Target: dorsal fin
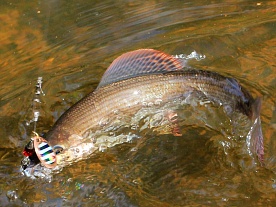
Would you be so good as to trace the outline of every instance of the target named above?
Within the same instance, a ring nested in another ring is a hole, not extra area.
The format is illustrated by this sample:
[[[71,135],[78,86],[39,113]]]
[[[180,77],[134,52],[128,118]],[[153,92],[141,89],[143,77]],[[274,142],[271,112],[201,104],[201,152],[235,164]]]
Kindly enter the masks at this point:
[[[130,78],[148,74],[155,74],[167,72],[172,71],[182,70],[184,66],[184,61],[177,59],[172,56],[156,50],[150,49],[141,49],[125,53],[114,60],[108,68],[104,74],[98,86],[98,88],[112,83]]]

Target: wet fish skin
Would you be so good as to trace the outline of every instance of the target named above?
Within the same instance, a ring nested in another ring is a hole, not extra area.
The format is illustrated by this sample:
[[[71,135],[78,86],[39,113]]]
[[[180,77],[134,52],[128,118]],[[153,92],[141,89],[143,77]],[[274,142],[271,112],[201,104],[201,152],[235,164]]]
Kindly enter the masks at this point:
[[[126,114],[132,115],[142,107],[144,102],[153,102],[158,99],[164,102],[169,101],[175,98],[180,97],[184,94],[196,91],[201,92],[211,101],[219,105],[231,107],[231,110],[237,110],[251,118],[252,116],[252,105],[254,101],[253,97],[245,90],[237,86],[233,79],[226,78],[216,73],[199,70],[186,70],[181,72],[170,72],[162,74],[147,75],[120,81],[98,89],[88,95],[74,105],[60,117],[46,137],[49,142],[54,145],[63,143],[67,143],[67,146],[73,144],[68,142],[68,138],[73,134],[82,137],[85,131],[92,128],[100,128],[99,124],[102,118],[112,116],[114,110],[118,110]]]
[[[179,98],[185,98],[185,95],[196,92],[200,94],[210,101],[217,105],[224,107],[225,111],[229,116],[234,110],[244,114],[253,121],[258,119],[252,131],[252,139],[250,147],[254,153],[256,153],[259,159],[263,159],[263,139],[260,122],[260,99],[255,100],[246,89],[241,86],[235,79],[223,76],[217,73],[208,71],[186,68],[179,60],[175,59],[171,56],[155,50],[144,49],[131,52],[125,54],[116,59],[107,70],[102,79],[97,89],[86,96],[75,104],[62,115],[47,134],[46,138],[51,146],[60,145],[67,149],[82,142],[85,138],[87,130],[94,130],[101,129],[101,122],[109,119],[114,116],[114,111],[119,111],[124,114],[132,117],[138,110],[142,108],[144,103],[153,103],[157,100],[162,100],[163,103]]]

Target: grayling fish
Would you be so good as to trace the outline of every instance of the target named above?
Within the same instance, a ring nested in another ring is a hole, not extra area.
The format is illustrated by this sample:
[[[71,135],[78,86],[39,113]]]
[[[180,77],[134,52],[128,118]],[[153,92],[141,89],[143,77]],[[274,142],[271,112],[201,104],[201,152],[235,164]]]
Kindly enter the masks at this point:
[[[35,136],[25,149],[27,155],[31,161],[39,162],[50,169],[58,165],[63,166],[90,154],[101,147],[103,140],[95,138],[98,132],[105,129],[111,123],[117,121],[115,117],[119,114],[125,116],[131,117],[144,107],[145,103],[151,103],[151,106],[164,104],[175,99],[185,99],[189,93],[199,93],[203,96],[210,102],[218,106],[223,107],[227,115],[231,116],[232,112],[238,112],[247,116],[254,123],[249,133],[250,138],[249,149],[262,163],[264,152],[260,116],[260,98],[254,99],[235,79],[223,76],[213,72],[187,68],[182,61],[164,53],[151,49],[142,49],[126,53],[114,60],[103,76],[96,90],[92,92],[75,104],[61,116],[47,134],[45,139]],[[108,147],[121,143],[128,138],[118,136]],[[24,169],[30,167],[25,162]],[[35,153],[30,152],[35,149]]]

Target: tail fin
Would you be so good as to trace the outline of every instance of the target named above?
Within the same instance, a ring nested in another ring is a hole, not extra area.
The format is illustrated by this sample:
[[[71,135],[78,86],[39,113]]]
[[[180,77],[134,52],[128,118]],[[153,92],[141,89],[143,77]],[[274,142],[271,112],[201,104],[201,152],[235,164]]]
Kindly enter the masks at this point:
[[[263,164],[264,158],[264,153],[263,136],[262,132],[260,115],[261,103],[261,98],[259,97],[254,101],[253,106],[253,111],[252,118],[253,124],[247,136],[247,143],[250,151],[257,155],[258,158],[261,163],[262,164]]]

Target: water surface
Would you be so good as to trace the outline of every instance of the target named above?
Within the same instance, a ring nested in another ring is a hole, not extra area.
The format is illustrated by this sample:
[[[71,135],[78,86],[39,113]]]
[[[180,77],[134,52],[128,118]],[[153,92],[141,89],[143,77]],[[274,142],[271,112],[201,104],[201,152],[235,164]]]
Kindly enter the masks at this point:
[[[1,177],[0,200],[1,206],[216,206],[273,206],[276,201],[276,106],[275,102],[276,86],[276,69],[275,65],[276,49],[276,1],[151,1],[141,2],[122,0],[114,2],[106,0],[98,1],[51,0],[47,1],[1,1],[0,6],[0,129],[0,173]],[[111,62],[122,53],[141,48],[151,48],[160,50],[170,54],[189,54],[195,50],[200,54],[204,54],[206,58],[200,61],[193,60],[189,61],[190,66],[217,72],[235,78],[255,96],[263,96],[261,115],[265,146],[265,167],[250,168],[250,159],[234,147],[227,149],[227,142],[221,134],[205,126],[192,125],[186,126],[184,136],[180,138],[169,135],[162,135],[148,130],[141,139],[113,147],[102,153],[97,153],[89,159],[72,164],[53,176],[52,182],[45,180],[31,180],[19,174],[19,167],[22,156],[21,151],[31,136],[34,125],[25,125],[32,117],[32,104],[37,78],[43,76],[43,89],[46,96],[41,96],[40,117],[37,127],[38,133],[47,132],[60,115],[74,103],[86,94],[96,88],[102,75]]]

